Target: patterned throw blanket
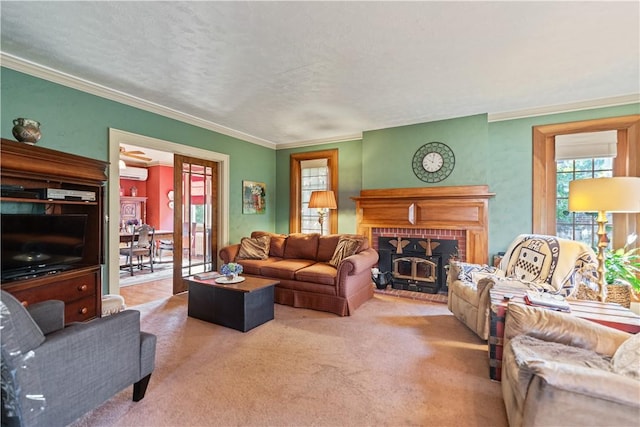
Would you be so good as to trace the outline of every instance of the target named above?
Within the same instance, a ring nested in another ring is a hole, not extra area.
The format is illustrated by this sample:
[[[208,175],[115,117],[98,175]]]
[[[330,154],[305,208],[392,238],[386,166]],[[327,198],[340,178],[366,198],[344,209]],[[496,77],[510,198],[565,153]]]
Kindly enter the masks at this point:
[[[597,259],[593,250],[587,245],[581,242],[546,235],[524,234],[517,237],[505,253],[500,269],[504,271],[506,277],[517,279],[553,293],[569,296],[577,290],[578,285],[581,281],[594,282],[593,278],[597,270]]]

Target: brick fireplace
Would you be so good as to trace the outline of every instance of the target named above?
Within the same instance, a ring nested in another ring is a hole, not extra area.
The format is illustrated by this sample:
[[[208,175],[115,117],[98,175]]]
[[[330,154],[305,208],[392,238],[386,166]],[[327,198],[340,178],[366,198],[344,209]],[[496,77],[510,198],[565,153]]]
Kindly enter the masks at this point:
[[[489,258],[488,249],[488,200],[496,194],[489,193],[487,185],[474,186],[430,187],[362,190],[360,196],[351,198],[356,202],[357,232],[368,237],[372,246],[380,252],[390,250],[381,248],[379,240],[383,238],[385,246],[391,237],[394,241],[399,238],[410,239],[413,246],[424,245],[424,241],[447,241],[441,248],[451,248],[451,241],[456,241],[457,256],[460,260],[476,263],[487,263]],[[441,268],[448,264],[449,253],[437,256],[447,258],[437,262]],[[393,266],[384,265],[383,267],[393,269]],[[418,280],[411,283],[422,285]],[[443,289],[440,284],[436,289]],[[436,288],[431,287],[429,292]]]

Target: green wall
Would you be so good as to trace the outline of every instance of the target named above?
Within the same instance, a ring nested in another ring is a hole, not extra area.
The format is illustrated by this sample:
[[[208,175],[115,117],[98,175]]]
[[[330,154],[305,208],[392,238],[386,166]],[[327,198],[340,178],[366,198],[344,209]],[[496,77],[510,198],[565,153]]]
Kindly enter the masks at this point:
[[[474,185],[488,181],[486,159],[489,155],[488,144],[488,126],[485,114],[467,117],[365,132],[363,136],[363,172],[363,189],[427,187],[431,186]],[[420,180],[413,171],[412,162],[415,152],[426,143],[436,141],[447,144],[454,153],[456,162],[455,167],[450,176],[437,184],[428,184]]]
[[[3,138],[14,139],[12,133],[13,119],[19,117],[33,118],[41,122],[42,137],[37,145],[101,160],[108,161],[108,129],[112,128],[224,154],[230,155],[230,189],[229,238],[231,242],[237,242],[251,230],[257,229],[273,231],[276,217],[276,171],[275,150],[223,135],[218,133],[86,93],[5,68],[0,68],[1,105],[0,134]],[[264,215],[242,215],[242,184],[243,180],[265,182],[267,187],[267,209]]]
[[[516,235],[532,232],[532,130],[533,126],[620,116],[640,114],[640,103],[622,106],[603,108],[489,123],[485,114],[439,121],[363,132],[360,161],[350,158],[351,153],[340,153],[340,199],[344,198],[343,158],[349,158],[349,170],[362,170],[361,189],[426,187],[430,186],[489,185],[490,191],[496,194],[489,202],[489,256],[504,250]],[[412,169],[413,154],[424,144],[433,141],[445,142],[454,151],[456,162],[455,168],[449,177],[436,184],[425,183],[416,177]],[[278,200],[288,200],[289,155],[294,152],[311,151],[331,147],[327,146],[277,151]],[[354,232],[355,226],[355,205],[350,199],[348,204],[340,204],[340,232]],[[285,210],[279,205],[277,216],[277,230],[282,233],[288,231],[288,203]],[[349,187],[349,191],[357,194],[359,189]]]
[[[640,114],[640,103],[624,106],[603,108],[496,122],[487,122],[487,115],[477,115],[414,125],[364,132],[362,146],[362,189],[471,185],[489,184],[489,190],[497,195],[490,200],[489,255],[503,251],[516,235],[532,232],[532,126],[635,114]],[[456,157],[456,165],[450,176],[441,182],[434,184],[425,183],[416,177],[412,169],[413,154],[424,144],[432,141],[438,141],[449,145]]]
[[[355,203],[349,198],[358,195],[361,189],[488,184],[495,197],[490,200],[490,255],[503,250],[516,235],[531,231],[532,143],[532,126],[618,116],[640,114],[640,104],[596,109],[489,123],[485,114],[364,132],[362,140],[358,140],[292,149],[273,150],[105,99],[1,67],[0,81],[1,95],[0,135],[11,140],[12,120],[17,117],[35,118],[41,122],[43,136],[38,145],[107,161],[109,127],[229,155],[231,160],[230,183],[230,241],[237,242],[251,230],[264,230],[285,233],[289,231],[289,155],[293,153],[337,148],[339,152],[339,232],[355,232]],[[456,155],[456,167],[448,178],[438,184],[427,184],[417,178],[410,167],[413,155],[424,143],[438,140],[450,146]],[[267,213],[263,215],[243,215],[241,204],[242,180],[264,181],[267,186]]]
[[[491,254],[504,250],[516,234],[532,232],[532,165],[533,161],[532,128],[541,125],[579,121],[636,114],[640,114],[640,103],[622,106],[603,108],[489,123],[490,157],[487,165],[490,189],[497,195],[490,201],[490,234],[489,249]]]

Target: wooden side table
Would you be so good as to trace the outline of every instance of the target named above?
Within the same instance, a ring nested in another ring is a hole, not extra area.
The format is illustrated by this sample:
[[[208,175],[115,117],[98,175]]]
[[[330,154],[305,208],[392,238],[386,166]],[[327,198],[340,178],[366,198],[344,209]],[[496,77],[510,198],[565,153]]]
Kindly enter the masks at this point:
[[[490,291],[490,327],[488,343],[490,379],[501,381],[501,368],[502,362],[505,318],[508,313],[507,308],[509,302],[525,304],[524,297],[526,290],[496,285]],[[568,300],[572,311],[566,315],[572,315],[623,331],[636,334],[640,332],[640,317],[627,308],[615,303],[605,303],[597,301],[575,300]],[[510,300],[503,299],[506,294],[513,295]]]

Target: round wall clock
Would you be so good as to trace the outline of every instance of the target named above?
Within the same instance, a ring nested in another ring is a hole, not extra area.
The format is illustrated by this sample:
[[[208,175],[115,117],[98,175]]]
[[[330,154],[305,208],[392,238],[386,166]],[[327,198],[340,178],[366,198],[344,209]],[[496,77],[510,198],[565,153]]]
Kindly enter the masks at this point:
[[[453,170],[455,165],[455,157],[453,151],[446,144],[439,142],[429,142],[418,149],[413,157],[412,165],[414,173],[420,180],[431,183],[440,182],[449,176]]]

